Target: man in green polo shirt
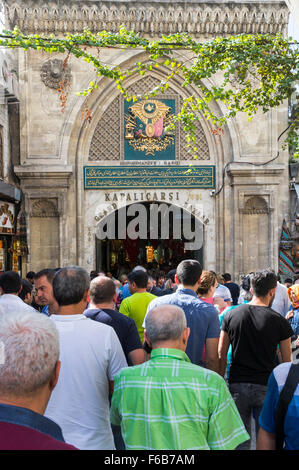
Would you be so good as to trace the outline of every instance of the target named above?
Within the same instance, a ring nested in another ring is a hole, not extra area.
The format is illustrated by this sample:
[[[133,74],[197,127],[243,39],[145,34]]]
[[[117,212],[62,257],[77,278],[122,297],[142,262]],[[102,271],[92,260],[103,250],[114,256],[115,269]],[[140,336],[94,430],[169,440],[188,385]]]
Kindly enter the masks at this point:
[[[129,290],[132,295],[124,299],[121,303],[119,310],[119,312],[131,318],[135,321],[142,344],[143,342],[143,333],[144,329],[142,325],[146,314],[147,308],[149,304],[156,296],[148,292],[147,293],[148,275],[145,269],[141,268],[135,268],[128,276],[129,286]]]
[[[116,425],[121,425],[123,439],[127,450],[230,450],[234,449],[241,443],[249,439],[237,409],[223,378],[214,372],[191,363],[185,352],[190,330],[187,326],[185,314],[180,307],[173,305],[162,305],[148,312],[145,322],[144,339],[152,349],[150,360],[141,365],[123,369],[114,378],[114,391],[111,407],[111,422]]]

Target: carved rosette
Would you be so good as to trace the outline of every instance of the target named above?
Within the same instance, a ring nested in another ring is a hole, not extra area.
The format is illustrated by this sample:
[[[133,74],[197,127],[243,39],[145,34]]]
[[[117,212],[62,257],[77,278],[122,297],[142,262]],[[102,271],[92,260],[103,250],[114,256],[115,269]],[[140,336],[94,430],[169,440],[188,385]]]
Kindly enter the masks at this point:
[[[57,59],[51,59],[44,63],[41,68],[41,74],[40,74],[42,82],[48,87],[57,90],[60,86],[62,82],[69,83],[71,79],[71,72],[69,66],[64,66],[64,61]]]

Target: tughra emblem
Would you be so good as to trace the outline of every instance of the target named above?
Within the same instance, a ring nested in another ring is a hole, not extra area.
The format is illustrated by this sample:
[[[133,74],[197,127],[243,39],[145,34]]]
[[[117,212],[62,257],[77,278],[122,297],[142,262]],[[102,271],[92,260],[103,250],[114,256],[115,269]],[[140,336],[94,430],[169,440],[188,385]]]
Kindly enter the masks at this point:
[[[129,108],[129,112],[125,117],[126,122],[125,131],[125,137],[128,142],[133,148],[135,150],[143,152],[147,155],[153,155],[157,152],[163,151],[169,146],[173,144],[175,140],[174,131],[168,127],[172,120],[172,109],[160,100],[142,100]]]

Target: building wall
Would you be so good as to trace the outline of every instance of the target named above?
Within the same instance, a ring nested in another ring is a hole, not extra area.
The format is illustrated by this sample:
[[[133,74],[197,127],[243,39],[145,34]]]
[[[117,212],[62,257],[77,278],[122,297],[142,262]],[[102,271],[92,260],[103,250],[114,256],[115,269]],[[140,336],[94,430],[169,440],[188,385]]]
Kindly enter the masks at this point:
[[[95,255],[94,240],[99,210],[105,198],[105,191],[83,189],[83,166],[88,164],[103,165],[122,165],[121,154],[115,136],[117,125],[117,89],[106,79],[101,79],[98,90],[85,99],[70,92],[64,114],[60,112],[57,88],[51,88],[51,61],[65,59],[60,54],[47,56],[43,52],[18,50],[21,105],[21,163],[13,168],[20,179],[26,200],[27,221],[31,252],[28,261],[28,269],[37,269],[48,266],[51,258],[61,266],[68,264],[80,264],[89,270],[94,269]],[[223,189],[217,197],[211,197],[209,190],[192,191],[180,190],[179,203],[181,207],[198,197],[209,223],[205,225],[204,268],[231,272],[236,279],[243,273],[266,264],[277,270],[279,237],[282,220],[287,217],[289,204],[287,154],[277,143],[278,136],[287,125],[287,104],[266,114],[261,113],[249,124],[245,116],[239,115],[226,126],[224,135],[220,138],[211,134],[209,123],[201,118],[199,131],[205,143],[201,153],[203,160],[192,163],[216,165],[216,189],[221,188],[224,165],[229,164]],[[287,32],[288,12],[283,1],[204,2],[180,2],[175,9],[174,2],[118,2],[99,2],[95,1],[79,10],[77,2],[47,3],[35,0],[28,5],[22,2],[15,3],[7,0],[5,13],[10,25],[18,24],[22,31],[64,34],[67,30],[76,32],[86,26],[92,30],[103,27],[114,30],[122,20],[125,25],[151,37],[157,37],[160,30],[166,33],[188,30],[199,40],[205,40],[218,34],[228,34],[244,32]],[[95,75],[87,63],[71,58],[68,65],[71,76],[71,91],[78,91],[87,87]],[[101,54],[102,59],[114,64],[129,66],[144,58],[134,51],[103,50]],[[179,76],[171,86],[171,92],[179,97],[199,93],[193,88],[181,89]],[[114,124],[111,140],[116,150],[109,155],[102,149],[109,136],[109,121]],[[157,80],[168,72],[165,68],[145,76],[150,81]],[[86,106],[91,110],[92,120],[90,124],[81,119]],[[143,86],[138,77],[131,77],[129,85],[134,89]],[[35,232],[47,226],[52,228],[43,232],[42,242]],[[221,78],[217,75],[205,84],[210,87]],[[262,166],[277,154],[279,148],[279,157],[272,163]],[[181,139],[180,155],[184,155],[184,145]],[[214,110],[224,111],[218,104],[214,103]],[[189,160],[182,159],[183,164],[188,164]]]
[[[19,163],[19,143],[20,139],[18,126],[19,118],[19,106],[17,93],[13,58],[9,51],[1,49],[0,54],[0,271],[13,269],[18,272],[21,268],[21,257],[25,254],[26,248],[26,242],[25,237],[21,237],[19,219],[21,208],[21,192],[18,185],[19,181],[13,171],[13,167],[14,163]]]

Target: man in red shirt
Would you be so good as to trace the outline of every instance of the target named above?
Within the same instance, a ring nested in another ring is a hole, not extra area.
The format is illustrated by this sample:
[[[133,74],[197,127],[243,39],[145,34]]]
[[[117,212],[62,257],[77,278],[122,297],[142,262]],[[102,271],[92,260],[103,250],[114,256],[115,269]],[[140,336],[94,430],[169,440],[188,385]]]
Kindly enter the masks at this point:
[[[43,415],[52,392],[58,380],[60,366],[59,355],[59,337],[54,323],[47,317],[38,313],[26,312],[24,308],[24,312],[10,313],[0,313],[0,450],[78,450],[74,447],[65,443],[60,427],[53,421]]]

